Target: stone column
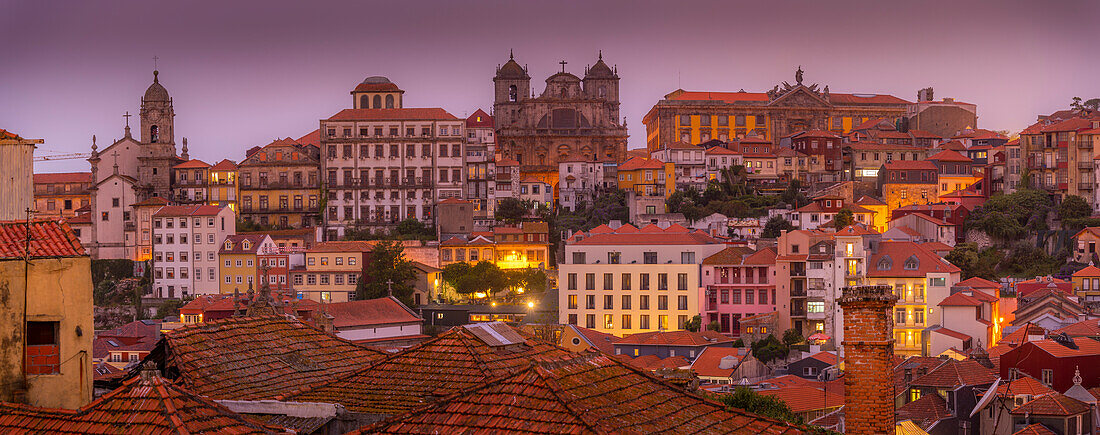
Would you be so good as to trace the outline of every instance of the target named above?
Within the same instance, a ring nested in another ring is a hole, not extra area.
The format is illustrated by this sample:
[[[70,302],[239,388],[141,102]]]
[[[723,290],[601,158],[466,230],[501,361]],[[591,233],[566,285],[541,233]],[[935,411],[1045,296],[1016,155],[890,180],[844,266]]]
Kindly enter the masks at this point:
[[[890,286],[870,286],[844,287],[838,302],[843,309],[844,324],[845,388],[845,422],[846,434],[880,434],[893,433],[895,422],[894,393],[890,363],[893,352],[892,323],[891,312],[897,299]]]

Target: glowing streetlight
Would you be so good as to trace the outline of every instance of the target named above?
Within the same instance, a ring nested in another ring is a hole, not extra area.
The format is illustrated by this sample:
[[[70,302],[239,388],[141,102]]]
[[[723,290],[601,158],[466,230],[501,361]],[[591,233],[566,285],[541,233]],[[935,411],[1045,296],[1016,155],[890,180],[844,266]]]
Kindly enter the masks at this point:
[[[527,304],[528,308],[533,308],[534,306],[535,305],[533,301],[529,301]]]

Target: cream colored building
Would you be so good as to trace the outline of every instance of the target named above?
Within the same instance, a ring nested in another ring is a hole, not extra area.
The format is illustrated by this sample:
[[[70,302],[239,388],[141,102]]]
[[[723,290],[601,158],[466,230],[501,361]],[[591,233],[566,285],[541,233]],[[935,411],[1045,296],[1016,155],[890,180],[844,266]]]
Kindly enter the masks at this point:
[[[367,253],[373,248],[376,242],[362,241],[331,241],[319,244],[305,251],[305,264],[290,271],[292,288],[300,297],[320,302],[346,302],[353,299],[358,281],[362,276]]]
[[[701,230],[689,230],[676,224],[664,230],[653,224],[642,228],[625,225],[613,229],[604,224],[592,230],[574,235],[566,243],[565,263],[559,264],[559,323],[576,325],[619,336],[642,332],[662,330],[682,330],[686,322],[700,313],[700,263],[707,257],[723,249],[724,245]]]

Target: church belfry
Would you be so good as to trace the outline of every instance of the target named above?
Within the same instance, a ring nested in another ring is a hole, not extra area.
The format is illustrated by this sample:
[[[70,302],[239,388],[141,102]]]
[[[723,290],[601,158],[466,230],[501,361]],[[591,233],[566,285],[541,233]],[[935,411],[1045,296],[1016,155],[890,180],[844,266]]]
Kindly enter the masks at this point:
[[[510,59],[502,66],[498,67],[493,79],[495,87],[494,112],[495,121],[499,124],[511,125],[516,122],[518,114],[516,112],[520,107],[520,103],[530,98],[531,94],[530,83],[531,79],[525,68],[520,66],[510,51]]]
[[[147,89],[142,99],[140,114],[142,132],[140,142],[148,144],[158,143],[167,144],[174,144],[174,111],[171,99],[167,91],[159,82],[159,71],[153,71],[154,81]]]

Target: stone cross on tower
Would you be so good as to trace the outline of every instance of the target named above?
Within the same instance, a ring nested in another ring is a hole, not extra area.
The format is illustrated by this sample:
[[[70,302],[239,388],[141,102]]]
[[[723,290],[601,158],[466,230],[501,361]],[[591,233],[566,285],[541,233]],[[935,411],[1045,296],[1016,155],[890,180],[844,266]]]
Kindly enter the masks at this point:
[[[565,67],[568,62],[563,60],[558,63],[562,65],[562,73],[565,73]]]
[[[157,62],[159,59],[158,55],[153,57],[154,63],[154,70],[157,70]]]
[[[391,297],[393,296],[392,291],[392,287],[393,281],[391,280],[387,280],[386,285],[387,283],[387,296]]]
[[[129,118],[134,115],[131,115],[127,110],[123,116],[125,120],[125,134],[126,138],[131,136],[129,122]]]
[[[114,174],[118,174],[119,166],[117,160],[118,154],[117,150],[112,153],[114,163],[113,166]]]

